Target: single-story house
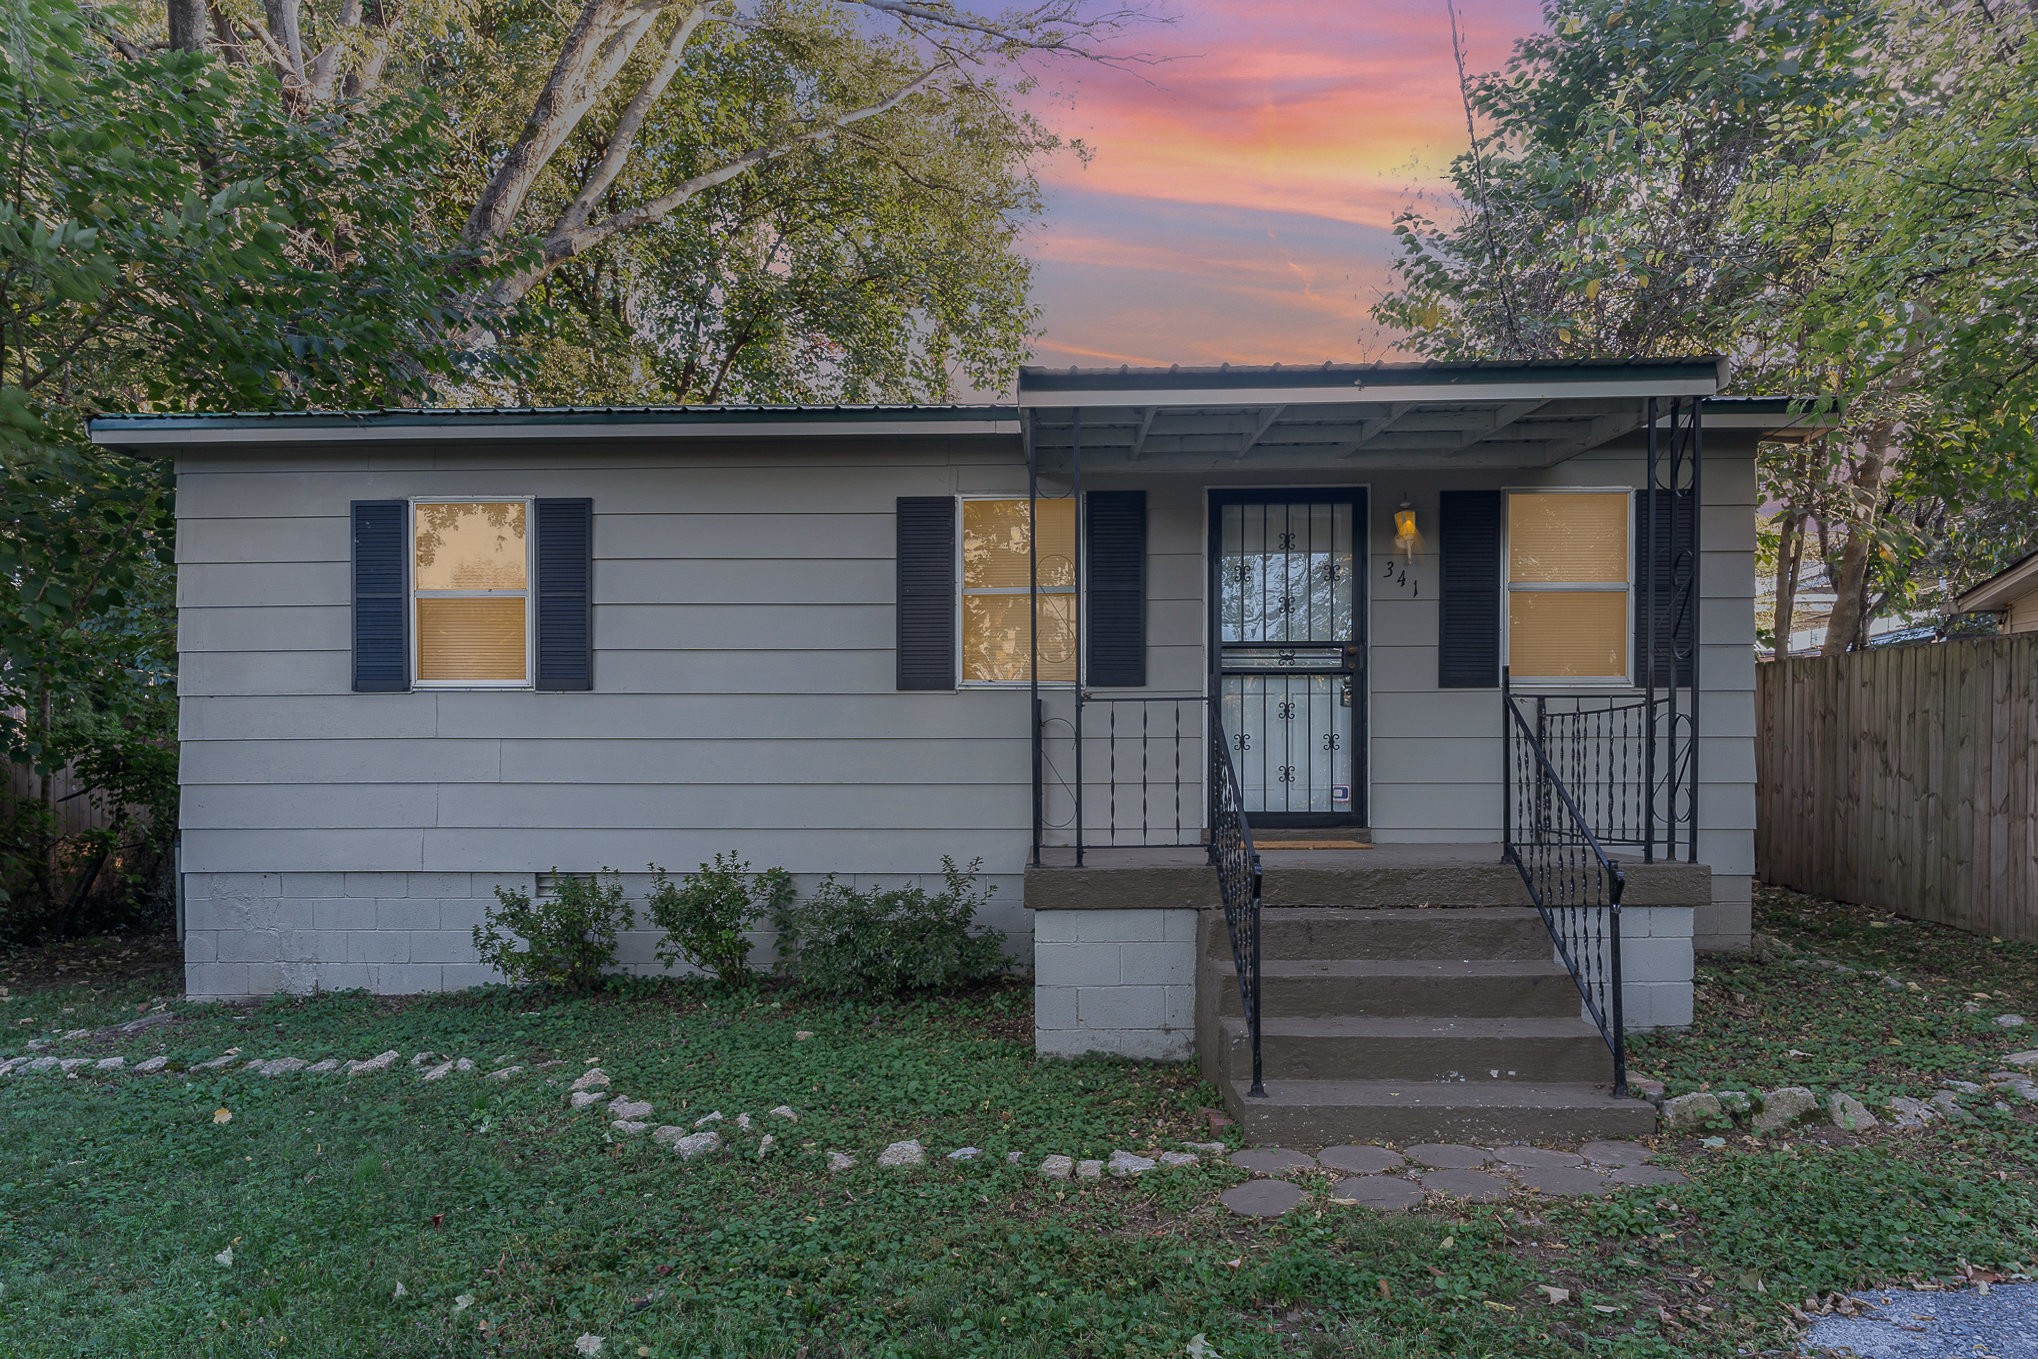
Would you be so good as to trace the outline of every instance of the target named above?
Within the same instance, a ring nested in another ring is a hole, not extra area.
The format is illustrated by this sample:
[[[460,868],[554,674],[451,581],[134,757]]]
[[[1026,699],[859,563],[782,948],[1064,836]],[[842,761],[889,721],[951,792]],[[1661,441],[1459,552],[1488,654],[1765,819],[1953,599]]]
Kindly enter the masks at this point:
[[[1954,612],[1965,614],[1992,613],[1997,615],[1999,628],[2003,634],[2038,632],[2038,552],[2031,552],[2001,571],[1964,592],[1955,599]]]
[[[1785,401],[1720,399],[1715,360],[1023,370],[1012,405],[423,410],[101,417],[99,444],[176,459],[184,912],[188,993],[219,998],[336,987],[407,993],[490,981],[468,935],[499,884],[543,892],[551,873],[690,867],[722,850],[814,880],[931,878],[943,857],[980,861],[998,896],[983,922],[1033,966],[1040,1051],[1198,1059],[1269,1137],[1349,1128],[1543,1131],[1632,1128],[1648,1106],[1616,1099],[1624,1032],[1691,1019],[1693,951],[1747,946],[1753,864],[1755,445],[1794,423]],[[647,934],[624,939],[627,964],[653,967]]]

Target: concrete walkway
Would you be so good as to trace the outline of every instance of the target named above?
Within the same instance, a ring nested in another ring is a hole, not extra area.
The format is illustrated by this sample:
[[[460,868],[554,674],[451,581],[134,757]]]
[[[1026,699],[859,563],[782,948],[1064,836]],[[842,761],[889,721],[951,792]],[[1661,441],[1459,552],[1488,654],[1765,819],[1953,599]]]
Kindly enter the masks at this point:
[[[1996,1284],[1985,1295],[1976,1290],[1948,1291],[1877,1289],[1852,1295],[1873,1308],[1868,1314],[1854,1317],[1828,1316],[1817,1319],[1802,1339],[1806,1355],[1853,1355],[1863,1359],[2038,1359],[2038,1284]]]

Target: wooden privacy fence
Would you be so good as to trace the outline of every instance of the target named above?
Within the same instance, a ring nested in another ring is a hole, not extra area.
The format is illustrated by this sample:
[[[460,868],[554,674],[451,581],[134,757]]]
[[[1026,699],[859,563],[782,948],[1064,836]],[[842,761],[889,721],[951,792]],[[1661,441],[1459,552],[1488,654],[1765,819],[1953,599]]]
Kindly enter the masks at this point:
[[[1867,650],[1839,657],[1780,660],[1757,667],[1757,874],[1777,885],[1890,910],[1986,935],[2038,941],[2038,762],[2038,635]]]

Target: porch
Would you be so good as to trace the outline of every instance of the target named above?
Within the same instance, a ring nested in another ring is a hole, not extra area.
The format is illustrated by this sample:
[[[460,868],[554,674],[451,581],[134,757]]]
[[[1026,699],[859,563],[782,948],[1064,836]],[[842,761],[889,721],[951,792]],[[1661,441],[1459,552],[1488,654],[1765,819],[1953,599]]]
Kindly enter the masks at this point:
[[[1063,499],[1087,516],[1080,550],[1045,566],[1033,548],[1032,585],[1050,577],[1077,602],[1062,621],[1035,613],[1031,691],[1034,815],[1025,903],[1034,914],[1040,1050],[1196,1058],[1255,1138],[1631,1132],[1653,1114],[1624,1096],[1626,1030],[1690,1022],[1694,918],[1713,910],[1716,842],[1701,827],[1702,428],[1718,368],[1709,363],[1026,373],[1020,391],[1032,512]],[[1074,684],[1041,683],[1042,655],[1075,657]],[[1532,682],[1510,683],[1510,654],[1535,657]]]

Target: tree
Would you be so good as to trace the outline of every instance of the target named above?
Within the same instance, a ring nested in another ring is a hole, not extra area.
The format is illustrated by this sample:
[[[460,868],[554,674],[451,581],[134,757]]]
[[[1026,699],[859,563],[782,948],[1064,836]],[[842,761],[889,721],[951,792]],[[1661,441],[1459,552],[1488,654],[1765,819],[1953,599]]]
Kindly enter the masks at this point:
[[[169,486],[165,468],[88,447],[82,423],[103,409],[271,408],[302,402],[376,403],[416,400],[438,376],[465,369],[467,316],[442,307],[432,286],[452,262],[414,242],[408,229],[438,156],[430,106],[396,99],[346,119],[288,117],[274,81],[185,52],[119,54],[96,15],[60,0],[12,9],[0,55],[0,485],[0,574],[13,587],[0,598],[0,757],[30,769],[34,795],[9,807],[0,848],[1,936],[70,927],[113,871],[139,870],[159,843],[135,841],[129,808],[159,841],[176,825]],[[108,813],[111,833],[66,842],[55,835],[55,776],[69,767]]]
[[[525,0],[501,0],[459,15],[447,8],[241,0],[215,9],[208,44],[231,60],[268,65],[300,110],[339,105],[367,90],[424,82],[444,91],[457,111],[465,155],[453,165],[446,223],[475,260],[523,255],[482,287],[461,279],[478,311],[500,318],[531,297],[550,322],[499,331],[500,342],[543,352],[522,395],[575,399],[825,396],[941,399],[961,377],[980,387],[1003,383],[1023,355],[1033,324],[1016,233],[1039,206],[1029,165],[1059,142],[1014,102],[1028,86],[1021,59],[1038,55],[1095,55],[1137,15],[1127,9],[1086,13],[1083,0],[1045,0],[1001,14],[911,0],[589,0],[566,14]],[[627,351],[600,365],[576,350],[590,341]]]
[[[1778,636],[1785,639],[1806,545],[1821,553],[1841,602],[1828,630],[1829,650],[1862,642],[1874,610],[1917,596],[1911,573],[1927,559],[1893,507],[1908,505],[1910,523],[1958,522],[1987,497],[2013,493],[2027,473],[2013,434],[2028,425],[2028,398],[2014,394],[2008,299],[1982,302],[1983,278],[2029,277],[2027,249],[2015,240],[2020,202],[1989,184],[1975,148],[1995,147],[1994,173],[2014,175],[2008,156],[2033,109],[2027,46],[1994,44],[1988,79],[1969,82],[1976,36],[1991,24],[1984,6],[1812,0],[1552,0],[1546,32],[1521,41],[1505,72],[1467,82],[1467,106],[1487,127],[1451,171],[1455,200],[1440,221],[1418,209],[1402,214],[1396,288],[1376,314],[1410,331],[1412,348],[1441,356],[1594,357],[1723,352],[1735,362],[1730,389],[1803,394],[1830,412],[1836,427],[1806,449],[1769,451],[1762,461],[1765,497],[1780,507],[1766,545],[1777,565]],[[1986,264],[1958,243],[1976,214],[2000,224]],[[1939,195],[1918,192],[1907,165],[1948,163]]]

